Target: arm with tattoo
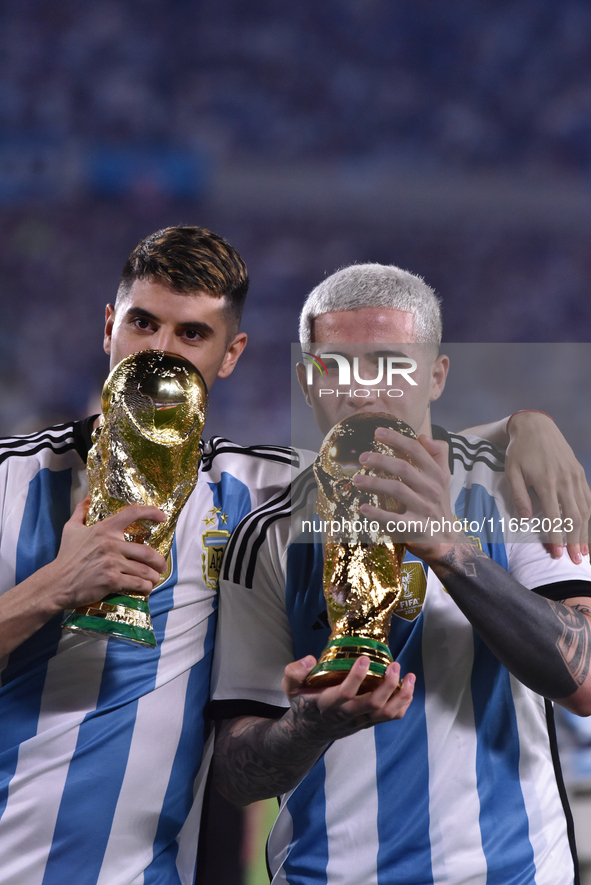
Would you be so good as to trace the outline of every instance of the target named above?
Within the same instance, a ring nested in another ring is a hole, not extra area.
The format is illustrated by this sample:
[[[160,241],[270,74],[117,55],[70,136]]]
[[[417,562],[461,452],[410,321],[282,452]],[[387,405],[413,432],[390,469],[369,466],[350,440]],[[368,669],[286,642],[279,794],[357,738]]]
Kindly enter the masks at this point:
[[[217,790],[231,802],[242,806],[261,799],[277,796],[294,788],[314,764],[331,742],[381,722],[403,717],[412,697],[415,676],[408,673],[399,689],[400,666],[396,663],[390,664],[383,682],[372,692],[357,694],[368,668],[369,660],[363,657],[358,659],[341,685],[312,692],[303,688],[304,680],[315,662],[314,658],[307,657],[286,667],[283,685],[291,707],[279,720],[248,716],[225,720],[217,726],[213,766],[213,777]]]
[[[494,654],[520,681],[541,695],[557,701],[574,712],[585,715],[591,712],[591,685],[587,685],[591,650],[591,610],[582,599],[566,604],[545,599],[520,584],[507,572],[473,544],[460,543],[452,546],[440,557],[429,563],[453,599]]]
[[[327,739],[314,734],[314,729],[306,727],[306,713],[312,713],[312,720],[318,715],[314,708],[314,699],[302,697],[280,720],[273,720],[253,716],[221,721],[217,726],[213,770],[214,781],[219,792],[235,804],[245,805],[258,800],[280,795],[292,789],[315,763],[330,743]]]
[[[376,435],[407,459],[376,453],[362,453],[360,463],[379,472],[382,476],[355,474],[354,481],[361,489],[391,496],[405,505],[404,518],[408,525],[420,526],[415,535],[402,537],[410,552],[427,562],[461,610],[496,657],[523,683],[541,695],[553,699],[579,715],[591,715],[591,675],[589,671],[589,657],[591,653],[591,615],[586,598],[572,598],[565,604],[547,600],[524,586],[467,539],[456,526],[450,503],[448,450],[446,444],[421,435],[417,441],[389,429],[377,429]],[[393,515],[387,510],[364,504],[360,508],[363,515],[387,527]]]

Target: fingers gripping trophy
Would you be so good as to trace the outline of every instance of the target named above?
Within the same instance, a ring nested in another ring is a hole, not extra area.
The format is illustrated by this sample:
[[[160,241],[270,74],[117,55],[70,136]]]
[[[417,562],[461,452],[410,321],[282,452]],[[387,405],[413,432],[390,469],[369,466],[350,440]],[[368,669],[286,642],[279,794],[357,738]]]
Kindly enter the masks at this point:
[[[345,679],[355,660],[361,655],[369,656],[370,666],[359,692],[370,691],[379,684],[393,659],[387,644],[393,611],[403,591],[400,571],[405,552],[404,544],[394,542],[375,522],[368,525],[360,513],[361,504],[368,503],[395,512],[400,512],[400,503],[390,496],[371,494],[358,489],[352,480],[357,473],[380,474],[359,466],[359,455],[366,450],[391,455],[397,454],[390,446],[374,438],[377,427],[387,427],[416,439],[413,429],[392,415],[367,413],[352,416],[335,425],[325,438],[314,466],[318,489],[317,512],[328,524],[323,582],[331,633],[322,655],[306,680],[311,687],[323,687],[340,683]]]
[[[146,350],[127,357],[116,366],[106,380],[102,393],[102,422],[95,432],[86,465],[91,497],[85,524],[90,525],[116,513],[128,504],[155,505],[168,516],[162,524],[140,519],[127,527],[124,537],[130,542],[148,544],[169,560],[168,573],[161,578],[161,584],[170,572],[170,553],[175,529],[181,510],[195,487],[200,457],[199,443],[207,411],[208,395],[204,380],[196,368],[181,356],[154,350]],[[67,630],[123,640],[150,647],[157,646],[147,599],[143,595],[121,592],[108,594],[103,600],[75,609],[62,624]]]

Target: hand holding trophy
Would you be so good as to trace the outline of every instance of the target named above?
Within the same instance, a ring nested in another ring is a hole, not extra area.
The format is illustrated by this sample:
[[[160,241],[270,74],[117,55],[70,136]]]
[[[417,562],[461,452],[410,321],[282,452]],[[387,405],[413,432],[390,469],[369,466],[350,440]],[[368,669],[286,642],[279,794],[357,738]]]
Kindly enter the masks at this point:
[[[195,486],[200,458],[199,443],[207,411],[208,397],[206,385],[198,370],[182,357],[160,351],[146,350],[127,357],[115,367],[105,382],[101,400],[103,420],[93,435],[93,445],[88,455],[87,470],[91,500],[85,524],[91,525],[118,512],[128,504],[154,505],[168,515],[163,523],[138,520],[127,527],[125,537],[129,542],[146,543],[169,559],[175,529],[181,510]],[[147,600],[143,595],[122,592],[108,594],[103,600],[75,609],[62,624],[66,630],[129,641],[154,648],[156,643]]]
[[[362,654],[370,658],[369,669],[359,693],[373,690],[382,680],[387,667],[393,659],[387,644],[392,614],[402,592],[400,569],[405,552],[405,545],[393,541],[375,522],[372,528],[360,514],[361,504],[368,503],[398,512],[401,507],[394,498],[365,493],[352,482],[353,475],[372,472],[359,465],[359,455],[365,451],[376,451],[390,455],[396,454],[392,448],[374,437],[376,427],[387,427],[416,439],[414,431],[402,421],[389,414],[363,413],[349,417],[336,425],[325,437],[314,465],[318,489],[317,513],[328,523],[323,583],[331,632],[326,648],[305,682],[312,687],[323,687],[337,684],[344,680],[356,659]]]

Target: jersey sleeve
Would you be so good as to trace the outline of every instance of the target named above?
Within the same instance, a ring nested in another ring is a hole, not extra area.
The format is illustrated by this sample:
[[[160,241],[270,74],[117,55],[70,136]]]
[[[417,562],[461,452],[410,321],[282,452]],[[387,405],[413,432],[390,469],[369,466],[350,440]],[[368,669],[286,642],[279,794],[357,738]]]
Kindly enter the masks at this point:
[[[284,667],[294,659],[292,635],[285,607],[285,551],[290,518],[273,520],[273,506],[267,509],[269,515],[251,514],[236,530],[233,546],[227,550],[228,560],[224,564],[220,578],[219,615],[213,664],[211,713],[214,718],[230,718],[241,715],[277,716],[282,714],[288,703],[281,687]]]
[[[554,559],[541,543],[523,541],[510,544],[508,551],[509,570],[514,578],[529,589],[540,589],[542,594],[551,598],[564,598],[591,595],[591,565],[587,556],[579,565],[572,562],[565,548],[560,559]],[[552,589],[552,585],[556,585],[565,582],[565,592],[558,591],[558,596]],[[548,592],[543,592],[544,587],[548,587]]]
[[[591,594],[591,566],[587,557],[580,565],[574,564],[565,550],[561,559],[554,559],[541,543],[542,536],[533,532],[533,527],[543,525],[543,514],[539,506],[530,520],[517,519],[511,490],[504,472],[504,458],[488,443],[472,436],[448,434],[447,439],[450,449],[450,466],[452,470],[452,498],[457,519],[466,520],[482,541],[492,545],[493,549],[504,553],[492,556],[508,570],[519,583],[552,599],[569,598]],[[438,438],[445,438],[441,429]]]

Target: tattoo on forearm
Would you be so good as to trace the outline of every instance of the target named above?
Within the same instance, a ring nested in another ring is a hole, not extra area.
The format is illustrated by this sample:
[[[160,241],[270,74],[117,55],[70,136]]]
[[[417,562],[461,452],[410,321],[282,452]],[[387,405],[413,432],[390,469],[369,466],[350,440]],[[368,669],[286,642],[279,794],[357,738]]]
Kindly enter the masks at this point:
[[[570,607],[563,604],[548,601],[556,614],[558,620],[562,626],[562,631],[556,642],[557,647],[568,670],[577,685],[582,685],[588,675],[591,647],[591,623],[587,617],[591,612],[586,606],[580,605]]]
[[[583,684],[589,675],[591,650],[591,609],[583,605],[572,606],[546,599],[523,586],[474,544],[456,545],[438,562],[431,565],[448,592],[494,654],[519,680],[543,696],[554,699],[568,698]]]
[[[267,720],[255,717],[247,717],[223,723],[217,732],[213,767],[215,780],[220,792],[230,800],[246,804],[260,799],[283,794],[293,788],[321,755],[327,742],[308,738],[303,740],[289,712],[279,720]]]
[[[231,801],[247,804],[256,800],[280,795],[294,788],[315,763],[331,742],[374,724],[371,715],[352,717],[339,708],[320,710],[314,696],[300,696],[292,699],[290,709],[280,720],[268,720],[257,717],[244,717],[222,723],[217,730],[213,765],[214,777],[218,790]]]

